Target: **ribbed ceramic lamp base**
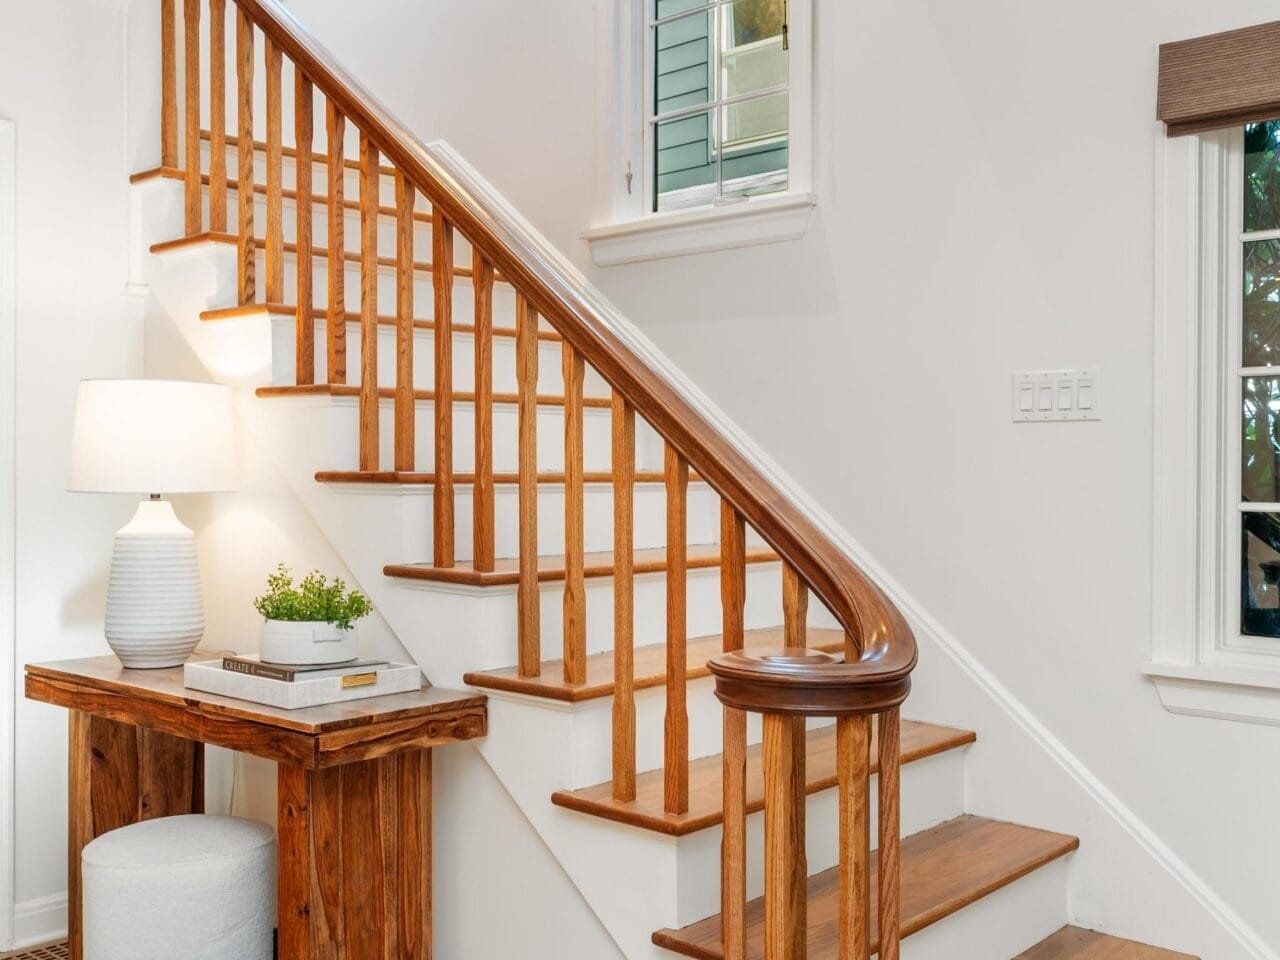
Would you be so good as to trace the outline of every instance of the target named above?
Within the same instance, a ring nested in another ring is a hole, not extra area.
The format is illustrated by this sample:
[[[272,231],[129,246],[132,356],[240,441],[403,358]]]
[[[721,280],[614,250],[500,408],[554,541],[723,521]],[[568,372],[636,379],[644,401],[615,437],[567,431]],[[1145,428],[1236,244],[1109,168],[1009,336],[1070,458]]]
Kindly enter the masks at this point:
[[[178,520],[167,500],[142,501],[132,521],[116,533],[107,596],[105,628],[107,642],[125,667],[147,669],[174,666],[185,662],[203,637],[205,624],[194,533]]]

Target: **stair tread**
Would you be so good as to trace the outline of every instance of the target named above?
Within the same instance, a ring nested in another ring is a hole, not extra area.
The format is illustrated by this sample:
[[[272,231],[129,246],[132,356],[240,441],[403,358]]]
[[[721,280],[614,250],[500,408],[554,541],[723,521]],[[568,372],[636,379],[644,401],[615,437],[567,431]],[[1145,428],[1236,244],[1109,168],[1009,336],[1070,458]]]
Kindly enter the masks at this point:
[[[1008,823],[965,815],[904,839],[901,846],[901,928],[904,936],[912,934],[1078,848],[1078,838]],[[812,960],[836,960],[838,948],[838,869],[834,868],[808,878],[808,957]],[[722,960],[721,919],[718,914],[677,930],[665,929],[653,934],[653,943],[686,956],[708,960]],[[763,958],[763,900],[751,900],[746,909],[748,960]],[[877,910],[871,910],[872,953],[878,949]],[[871,901],[876,903],[877,880],[871,878]],[[875,874],[878,856],[872,853],[872,869]]]
[[[485,572],[476,571],[469,562],[460,562],[450,568],[440,568],[428,563],[387,565],[384,569],[385,576],[475,586],[516,585],[519,577],[518,558],[500,558],[495,561],[495,570]],[[666,547],[634,550],[633,568],[635,574],[664,572],[667,566]],[[586,578],[611,577],[614,573],[614,551],[597,551],[584,554]],[[715,567],[720,565],[720,550],[717,544],[688,546],[686,553],[688,569]],[[543,555],[538,557],[538,578],[540,582],[563,580],[565,576],[564,555]],[[746,562],[750,564],[776,561],[779,557],[771,548],[753,547],[746,550]]]
[[[435,483],[435,474],[428,472],[406,471],[318,471],[315,476],[316,482],[329,483],[384,485],[389,484],[430,485]],[[635,472],[635,482],[640,483],[663,483],[665,479],[664,473],[660,471],[639,471]],[[592,484],[613,483],[613,475],[608,472],[585,471],[583,475],[584,483]],[[537,483],[542,484],[563,484],[565,476],[563,472],[544,471],[537,474]],[[516,484],[520,480],[517,473],[495,472],[492,477],[494,484]],[[455,473],[453,477],[455,484],[473,484],[476,478],[475,473]],[[690,483],[699,482],[691,470]]]
[[[692,760],[689,771],[689,811],[681,816],[664,812],[664,783],[662,770],[645,771],[636,777],[636,800],[629,802],[613,801],[611,782],[573,791],[559,791],[551,798],[556,805],[588,814],[673,836],[683,836],[721,823],[723,819],[723,765],[722,754]],[[901,723],[901,760],[905,764],[973,743],[976,738],[974,732],[903,719]],[[830,724],[807,733],[806,766],[806,791],[809,795],[836,786],[836,727]],[[759,743],[748,747],[746,794],[748,811],[753,813],[763,808],[764,789]],[[871,750],[873,772],[878,772],[874,745]]]
[[[1031,949],[1019,955],[1013,960],[1199,960],[1194,956],[1151,946],[1134,941],[1120,939],[1077,927],[1067,926]]]
[[[304,384],[258,387],[255,394],[260,398],[305,396],[358,397],[360,392],[359,384]],[[599,397],[583,397],[583,406],[587,408],[611,408],[612,399]],[[538,395],[536,401],[539,406],[564,406],[564,397],[557,395]],[[517,394],[494,392],[492,398],[495,404],[516,404],[518,400]],[[415,389],[414,394],[415,400],[430,401],[435,398],[435,390]],[[454,390],[453,399],[460,402],[472,402],[475,398],[474,392]],[[395,387],[385,386],[379,388],[379,396],[383,399],[395,398]]]
[[[563,683],[563,661],[559,659],[543,661],[541,674],[536,677],[520,677],[516,666],[466,674],[464,678],[468,685],[568,702],[579,702],[611,696],[614,691],[614,652],[610,650],[588,656],[586,663],[586,681],[580,685]],[[664,685],[666,680],[666,644],[638,646],[634,652],[635,689],[645,689]],[[687,640],[686,646],[686,669],[689,680],[708,676],[707,660],[723,650],[722,636],[717,634]],[[833,629],[810,627],[808,635],[809,647],[825,650],[840,650],[843,645],[843,632]],[[746,631],[744,637],[746,646],[758,648],[782,647],[782,627],[773,627]]]

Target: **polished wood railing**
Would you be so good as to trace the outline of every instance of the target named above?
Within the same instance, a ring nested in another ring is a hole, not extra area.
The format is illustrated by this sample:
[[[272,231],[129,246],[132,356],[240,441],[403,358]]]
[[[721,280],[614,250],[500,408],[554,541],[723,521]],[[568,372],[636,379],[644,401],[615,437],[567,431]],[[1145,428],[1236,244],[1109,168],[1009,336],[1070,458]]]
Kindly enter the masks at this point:
[[[539,481],[564,484],[563,629],[561,648],[563,683],[574,686],[587,680],[587,577],[592,576],[585,551],[585,408],[608,405],[612,412],[614,635],[613,788],[616,801],[635,799],[636,780],[634,500],[637,419],[665,441],[662,475],[666,491],[666,615],[665,810],[674,815],[689,810],[689,721],[686,698],[688,492],[691,474],[721,497],[720,559],[726,661],[742,674],[752,657],[743,651],[748,532],[753,531],[782,559],[785,644],[803,649],[810,593],[835,617],[847,637],[845,659],[836,667],[825,661],[796,670],[765,672],[774,687],[822,692],[823,716],[839,716],[841,757],[849,759],[847,820],[840,835],[852,861],[850,924],[865,922],[859,876],[866,858],[865,805],[867,715],[880,713],[882,732],[892,726],[917,656],[912,633],[895,607],[813,520],[774,486],[758,465],[722,434],[680,387],[637,354],[568,273],[532,248],[353,80],[276,0],[169,0],[161,0],[161,158],[186,184],[186,234],[234,232],[238,250],[238,297],[241,305],[284,303],[287,256],[295,258],[296,383],[317,381],[317,319],[322,320],[328,384],[358,384],[358,467],[364,473],[414,473],[422,459],[416,404],[431,400],[432,566],[444,572],[467,564],[474,575],[496,571],[493,405],[511,403],[517,411],[518,556],[516,577],[519,673],[532,678],[543,670],[538,509]],[[803,957],[803,937],[795,935],[804,857],[791,828],[802,814],[802,718],[776,700],[749,707],[765,714],[771,844],[789,877],[789,894],[771,880],[771,960]],[[725,802],[724,895],[726,960],[743,957],[746,710],[724,690]],[[468,280],[474,300],[474,390],[459,391],[454,379],[455,287]],[[896,876],[895,802],[881,798],[882,956],[891,957],[897,926],[883,884]],[[539,475],[539,409],[563,414],[563,469],[558,476]],[[514,334],[516,392],[497,396],[493,384],[494,341]],[[560,345],[561,396],[539,395],[541,346],[553,337]],[[454,410],[462,402],[475,404],[472,473],[460,462]],[[394,325],[394,387],[379,389],[378,329]],[[458,549],[458,485],[471,484],[471,557]],[[896,738],[881,733],[881,790],[896,793]],[[395,274],[394,314],[379,314],[378,271]],[[430,274],[431,320],[415,319],[415,281]],[[391,400],[391,462],[383,463],[380,405]],[[234,97],[226,92],[228,16],[234,17]],[[285,143],[285,77],[292,75],[293,144]],[[431,357],[414,356],[415,330],[430,327],[434,346]],[[495,289],[513,292],[514,317],[495,317]],[[359,312],[347,311],[346,271],[359,274]],[[608,398],[583,395],[589,369],[609,386]],[[349,250],[344,227],[349,210],[359,215],[358,249]],[[379,223],[393,223],[394,249],[380,257]],[[348,358],[348,320],[359,320],[359,358]],[[415,364],[431,362],[431,390],[415,388]],[[419,229],[430,229],[430,261],[421,261],[415,243]],[[201,94],[208,90],[209,130],[200,129]],[[327,223],[323,247],[313,237],[318,211]],[[292,236],[286,237],[285,199],[295,207]],[[209,16],[207,50],[202,50],[201,16]],[[294,163],[294,188],[286,189],[286,159]],[[256,223],[258,194],[264,199],[265,225]],[[255,126],[255,89],[266,112]],[[317,115],[325,121],[319,151],[315,142]],[[346,197],[349,172],[358,186],[356,199]],[[348,133],[359,146],[355,159],[346,152]],[[325,284],[314,283],[317,266],[326,270]],[[229,224],[228,193],[238,194]],[[181,56],[185,88],[176,89]],[[718,684],[736,682],[728,670]]]

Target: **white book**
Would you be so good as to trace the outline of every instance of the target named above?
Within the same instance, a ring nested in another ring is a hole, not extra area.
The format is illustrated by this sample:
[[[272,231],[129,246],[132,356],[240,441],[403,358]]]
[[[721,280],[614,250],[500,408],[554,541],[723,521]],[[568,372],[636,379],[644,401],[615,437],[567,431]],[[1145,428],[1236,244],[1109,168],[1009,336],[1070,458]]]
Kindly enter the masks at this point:
[[[184,684],[188,688],[290,710],[398,693],[417,691],[423,685],[419,666],[390,663],[366,674],[300,679],[290,682],[248,675],[224,669],[220,660],[187,663],[184,668]]]

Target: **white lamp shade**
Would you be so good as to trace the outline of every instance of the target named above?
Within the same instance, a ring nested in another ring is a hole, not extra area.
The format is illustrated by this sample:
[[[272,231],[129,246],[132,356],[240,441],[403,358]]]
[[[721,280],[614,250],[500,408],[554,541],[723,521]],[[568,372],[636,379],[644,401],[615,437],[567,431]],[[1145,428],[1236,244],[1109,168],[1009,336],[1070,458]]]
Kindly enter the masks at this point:
[[[80,383],[74,424],[68,490],[80,492],[174,494],[229,490],[234,485],[234,447],[230,391],[223,385],[167,380],[85,380]]]

